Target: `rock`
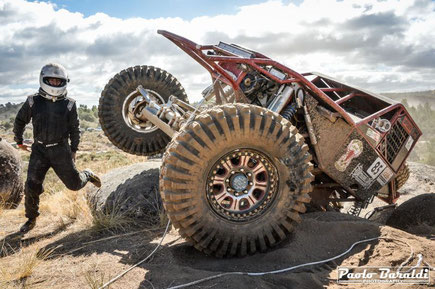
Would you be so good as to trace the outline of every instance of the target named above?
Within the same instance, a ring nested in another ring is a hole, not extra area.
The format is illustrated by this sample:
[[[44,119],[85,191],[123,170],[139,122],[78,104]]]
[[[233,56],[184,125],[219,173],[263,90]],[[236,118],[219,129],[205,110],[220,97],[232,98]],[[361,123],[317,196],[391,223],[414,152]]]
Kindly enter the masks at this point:
[[[369,220],[385,225],[387,221],[393,213],[395,209],[395,207],[388,207],[384,209],[379,211],[375,211],[369,218]]]
[[[24,185],[21,174],[22,174],[22,163],[21,158],[17,150],[11,146],[8,142],[0,139],[0,204],[5,208],[9,209],[17,207],[23,197]]]
[[[429,227],[435,228],[435,194],[431,193],[420,195],[406,201],[394,210],[394,211],[388,219],[386,223],[388,225],[412,233],[414,230],[414,228],[423,225]]]
[[[97,188],[91,185],[87,191],[87,197],[89,205],[94,213],[101,212],[105,214],[120,213],[135,219],[144,220],[158,216],[163,207],[159,192],[159,169],[161,165],[161,161],[148,161],[143,163],[138,163],[128,166],[115,169],[102,176],[102,188]]]

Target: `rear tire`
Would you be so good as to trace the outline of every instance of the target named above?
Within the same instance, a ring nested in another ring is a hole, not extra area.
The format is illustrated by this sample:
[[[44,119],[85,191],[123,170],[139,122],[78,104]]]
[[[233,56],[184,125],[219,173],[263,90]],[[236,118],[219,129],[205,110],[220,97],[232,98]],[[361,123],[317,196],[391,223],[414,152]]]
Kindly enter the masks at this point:
[[[405,163],[401,169],[400,169],[395,178],[396,186],[396,190],[398,190],[403,187],[409,178],[410,174],[410,171],[408,165]]]
[[[99,120],[102,128],[105,134],[114,145],[126,152],[138,155],[154,155],[163,152],[171,138],[162,131],[154,127],[148,130],[137,129],[132,125],[128,123],[123,115],[128,95],[135,90],[140,85],[157,96],[158,103],[167,102],[170,96],[173,95],[187,103],[187,97],[183,87],[171,74],[162,69],[150,66],[135,66],[124,70],[114,76],[105,87],[101,95],[99,103]]]
[[[236,104],[219,106],[202,112],[173,139],[164,155],[160,178],[160,190],[164,206],[170,219],[181,235],[201,251],[215,256],[243,256],[268,249],[286,238],[300,219],[299,213],[305,212],[305,204],[311,200],[308,194],[312,189],[311,157],[304,139],[290,123],[277,114],[257,106]]]

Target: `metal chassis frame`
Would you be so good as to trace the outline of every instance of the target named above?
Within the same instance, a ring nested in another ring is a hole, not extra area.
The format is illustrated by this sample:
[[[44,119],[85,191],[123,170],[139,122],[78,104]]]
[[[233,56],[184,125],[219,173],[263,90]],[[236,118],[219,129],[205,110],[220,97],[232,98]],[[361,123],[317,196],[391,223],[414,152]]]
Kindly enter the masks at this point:
[[[214,80],[219,80],[226,84],[231,85],[235,93],[238,102],[248,102],[239,86],[247,72],[242,72],[234,79],[228,71],[219,64],[226,63],[243,64],[247,65],[280,84],[288,84],[297,83],[312,93],[316,97],[328,105],[334,110],[350,125],[361,135],[367,139],[367,136],[362,132],[360,128],[374,119],[391,111],[399,109],[391,123],[392,125],[397,120],[398,116],[404,113],[418,131],[418,136],[404,159],[406,160],[422,133],[403,105],[387,98],[341,82],[330,77],[314,72],[300,74],[293,70],[271,59],[260,53],[251,50],[245,49],[255,55],[255,58],[243,58],[223,50],[215,45],[200,45],[190,40],[170,32],[158,29],[158,33],[166,37],[208,70]],[[350,99],[362,95],[380,99],[390,104],[390,105],[359,121],[355,122],[349,115],[340,105]],[[311,81],[306,78],[306,76],[312,76],[329,80],[339,83],[343,87],[337,88],[319,88]],[[287,74],[290,78],[283,80],[279,79],[268,71],[264,69],[261,65],[271,66],[276,68]],[[348,91],[347,95],[335,101],[328,96],[325,92],[342,92]],[[208,50],[218,51],[224,55],[208,55],[204,52]],[[370,144],[373,149],[378,152],[377,148]],[[377,153],[386,161],[382,154]],[[381,137],[385,137],[385,132]]]

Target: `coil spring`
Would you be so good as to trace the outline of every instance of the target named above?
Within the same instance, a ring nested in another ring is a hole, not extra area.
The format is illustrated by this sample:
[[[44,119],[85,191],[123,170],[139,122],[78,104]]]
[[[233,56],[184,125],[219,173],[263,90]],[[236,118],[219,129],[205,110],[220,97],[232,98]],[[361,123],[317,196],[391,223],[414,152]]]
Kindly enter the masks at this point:
[[[359,201],[357,201],[348,209],[347,214],[355,216],[359,216],[360,213],[363,207],[363,202]]]
[[[293,103],[287,106],[282,110],[281,115],[286,119],[290,121],[295,114],[297,110],[296,107],[296,103]]]

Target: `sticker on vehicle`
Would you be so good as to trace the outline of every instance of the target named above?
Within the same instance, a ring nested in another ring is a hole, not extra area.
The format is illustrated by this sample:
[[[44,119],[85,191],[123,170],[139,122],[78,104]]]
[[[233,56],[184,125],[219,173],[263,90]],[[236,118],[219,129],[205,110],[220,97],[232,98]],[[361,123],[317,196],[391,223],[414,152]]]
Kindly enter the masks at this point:
[[[357,181],[364,189],[368,189],[372,184],[375,181],[363,170],[363,166],[360,162],[353,170],[351,173],[351,177]]]
[[[335,166],[338,171],[343,172],[344,172],[349,165],[352,160],[360,155],[363,151],[363,142],[357,139],[354,139],[348,144],[346,153],[341,156],[335,163]]]
[[[388,166],[379,176],[377,179],[378,183],[384,186],[389,182],[393,175],[393,172]]]
[[[409,151],[414,141],[414,139],[410,136],[409,136],[407,141],[405,145],[406,150]]]
[[[376,179],[383,171],[386,167],[386,165],[379,156],[372,164],[367,171],[368,174],[374,179]]]
[[[404,117],[401,122],[402,126],[406,131],[409,135],[411,133],[413,126],[412,124],[407,117]]]
[[[370,128],[368,128],[366,134],[369,137],[375,141],[375,145],[377,145],[379,142],[381,138],[381,135],[376,131]]]

